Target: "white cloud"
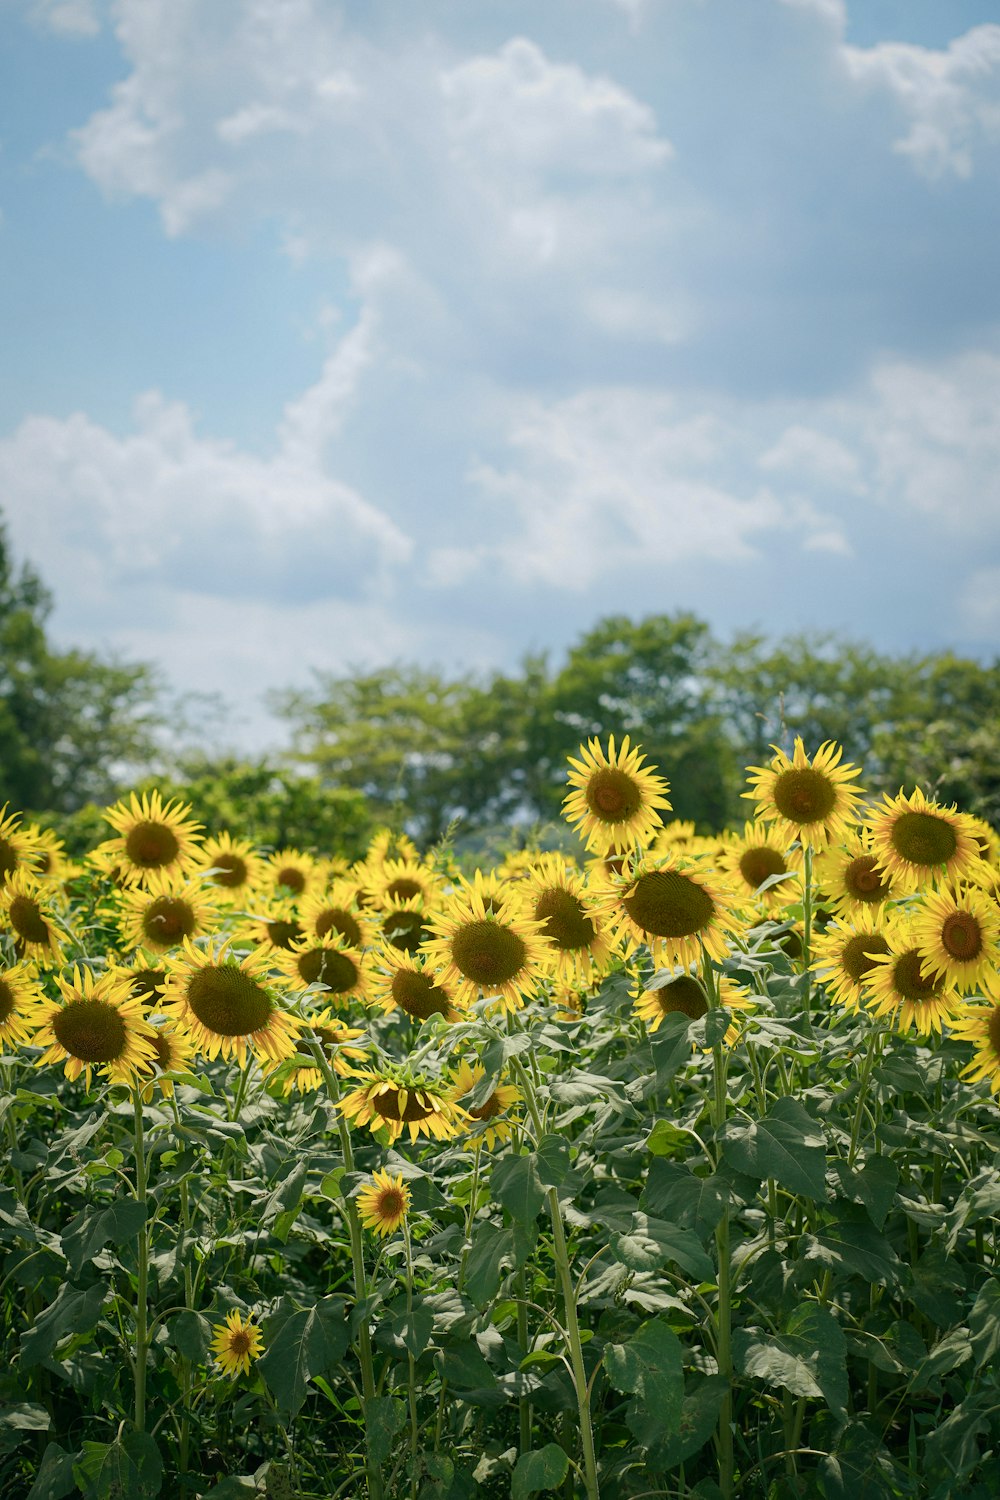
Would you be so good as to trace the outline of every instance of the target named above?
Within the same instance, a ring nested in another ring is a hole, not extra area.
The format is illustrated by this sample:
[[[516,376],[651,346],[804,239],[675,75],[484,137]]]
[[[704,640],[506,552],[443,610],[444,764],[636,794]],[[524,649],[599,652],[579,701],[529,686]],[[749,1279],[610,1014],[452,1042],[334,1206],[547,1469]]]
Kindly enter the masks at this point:
[[[97,0],[33,0],[29,13],[33,21],[51,31],[65,36],[90,37],[97,35],[102,27]]]
[[[842,442],[828,434],[794,423],[783,432],[777,442],[758,458],[759,467],[766,471],[790,474],[825,487],[846,488],[853,491],[859,488],[859,464],[857,455]]]

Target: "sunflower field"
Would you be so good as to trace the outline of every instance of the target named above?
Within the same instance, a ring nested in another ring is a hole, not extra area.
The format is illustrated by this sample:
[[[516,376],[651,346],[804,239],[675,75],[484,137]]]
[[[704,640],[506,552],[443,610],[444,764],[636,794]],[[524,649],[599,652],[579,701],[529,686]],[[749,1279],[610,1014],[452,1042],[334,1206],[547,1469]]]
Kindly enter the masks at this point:
[[[564,810],[580,855],[517,849],[492,870],[461,870],[447,841],[421,853],[405,835],[383,830],[356,864],[292,848],[262,851],[234,833],[206,839],[187,805],[148,791],[106,809],[108,835],[82,862],[9,808],[0,813],[0,1102],[6,1145],[0,1195],[0,1495],[28,1499],[466,1500],[544,1495],[609,1500],[996,1496],[1000,1487],[1000,1120],[1000,839],[987,823],[914,790],[875,802],[832,742],[808,754],[801,740],[748,773],[746,826],[709,839],[671,815],[670,788],[635,746],[592,740],[570,761]]]

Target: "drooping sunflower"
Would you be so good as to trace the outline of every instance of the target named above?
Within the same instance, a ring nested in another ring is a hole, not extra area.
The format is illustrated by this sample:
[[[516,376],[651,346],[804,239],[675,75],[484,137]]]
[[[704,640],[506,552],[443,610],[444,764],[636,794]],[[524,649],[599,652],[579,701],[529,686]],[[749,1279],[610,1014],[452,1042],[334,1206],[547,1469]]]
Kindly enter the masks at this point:
[[[28,1044],[37,1007],[45,1002],[45,996],[38,982],[35,966],[29,962],[19,962],[9,967],[0,968],[0,1052],[8,1046],[19,1046]]]
[[[209,1348],[224,1373],[233,1378],[240,1374],[249,1374],[251,1360],[256,1360],[263,1351],[263,1339],[261,1331],[251,1318],[244,1322],[239,1310],[232,1310],[226,1317],[225,1322],[214,1335]]]
[[[952,1024],[962,1005],[958,992],[943,974],[929,971],[913,935],[911,924],[902,916],[886,923],[885,935],[889,950],[886,954],[874,954],[872,968],[866,976],[866,1004],[878,1017],[887,1018],[900,1031],[915,1029],[921,1036],[942,1031],[943,1024]]]
[[[124,889],[120,897],[119,929],[126,947],[147,949],[157,954],[165,954],[178,946],[186,939],[194,939],[214,930],[219,923],[219,909],[213,891],[206,889],[200,879],[186,879],[176,874],[153,872],[148,875],[142,885]]]
[[[540,856],[534,868],[519,888],[526,914],[541,924],[541,932],[547,952],[549,972],[558,984],[582,983],[588,985],[610,968],[616,953],[597,904],[589,897],[583,878],[569,867],[561,855],[550,853]]]
[[[840,845],[832,846],[820,855],[815,864],[816,877],[834,911],[847,916],[856,916],[881,906],[895,894],[893,881],[880,865],[866,832],[851,828]]]
[[[253,954],[240,959],[229,951],[226,942],[217,947],[211,938],[202,950],[185,938],[182,953],[167,960],[168,980],[161,1009],[164,1015],[189,1034],[198,1051],[210,1059],[236,1057],[240,1066],[245,1067],[248,1048],[261,1062],[274,1063],[292,1054],[303,1023],[280,1007],[274,989],[266,982],[270,964],[267,954]]]
[[[323,1086],[324,1076],[313,1052],[309,1050],[309,1031],[313,1033],[334,1072],[341,1076],[350,1076],[357,1072],[356,1064],[369,1056],[369,1047],[357,1045],[358,1039],[364,1036],[362,1029],[350,1027],[334,1016],[329,1007],[316,1014],[306,1017],[304,1023],[306,1035],[299,1038],[297,1051],[272,1071],[280,1074],[281,1080],[278,1091],[286,1097],[296,1088],[300,1093],[311,1092]]]
[[[471,1065],[462,1060],[454,1076],[453,1098],[466,1112],[472,1122],[476,1141],[480,1139],[488,1151],[510,1139],[517,1121],[509,1116],[510,1110],[523,1099],[520,1090],[513,1084],[500,1082],[480,1104],[474,1107],[467,1098],[486,1073],[480,1064]]]
[[[386,1065],[376,1069],[359,1069],[355,1075],[361,1081],[337,1106],[341,1114],[357,1127],[367,1127],[374,1133],[385,1127],[391,1144],[407,1131],[412,1143],[422,1135],[439,1140],[453,1138],[470,1118],[454,1101],[450,1080],[434,1080],[403,1067]]]
[[[767,767],[749,766],[750,790],[741,795],[757,804],[757,817],[773,821],[775,836],[789,844],[797,839],[803,847],[825,848],[829,843],[843,838],[849,825],[857,820],[857,807],[862,795],[862,790],[849,784],[861,773],[861,767],[842,763],[843,749],[832,741],[824,741],[810,761],[801,738],[796,736],[791,759],[778,746],[771,746],[776,753]]]
[[[744,899],[751,898],[767,909],[774,909],[798,898],[800,893],[799,878],[802,863],[800,853],[789,849],[785,840],[774,831],[766,821],[745,822],[743,834],[730,840],[718,861],[718,868],[731,882],[734,890]],[[759,888],[774,877],[782,877],[764,891]]]
[[[287,848],[277,851],[264,862],[264,878],[275,896],[294,899],[300,898],[319,883],[317,862],[311,855],[292,848]]]
[[[655,1033],[668,1015],[680,1013],[695,1021],[706,1016],[710,1001],[696,969],[679,967],[672,972],[660,970],[653,977],[657,982],[633,992],[633,1013],[646,1023],[647,1030]],[[718,975],[720,1005],[731,1012],[745,1012],[752,1008],[752,999],[746,990],[727,975]],[[739,1038],[739,1028],[734,1022],[727,1030],[724,1040],[731,1047]]]
[[[662,820],[658,809],[670,810],[667,782],[652,769],[643,765],[646,757],[637,747],[630,748],[630,737],[626,735],[617,751],[613,734],[606,753],[596,737],[580,748],[580,759],[568,758],[571,769],[567,777],[571,788],[563,802],[563,815],[584,839],[588,850],[604,855],[629,849],[648,840]]]
[[[120,880],[125,884],[142,883],[152,873],[184,873],[194,864],[201,842],[201,826],[193,819],[191,806],[175,800],[164,802],[159,792],[154,790],[139,797],[133,792],[127,800],[123,798],[105,811],[104,818],[115,830],[117,836],[108,840],[91,856],[106,870],[116,869]]]
[[[0,920],[13,935],[18,958],[29,958],[44,966],[58,965],[64,961],[59,932],[61,926],[51,900],[52,890],[25,865],[14,872],[0,888]]]
[[[276,952],[271,962],[288,980],[292,988],[299,991],[315,986],[322,986],[324,999],[339,1006],[345,1006],[354,1000],[367,1005],[370,995],[371,963],[368,957],[358,950],[349,948],[340,936],[333,934],[322,941],[306,937],[295,943],[289,950]]]
[[[426,959],[445,989],[453,990],[459,1005],[473,1004],[480,995],[497,999],[506,1010],[517,1010],[535,990],[545,969],[546,953],[541,934],[543,924],[526,916],[522,903],[514,896],[495,896],[477,870],[474,881],[455,895],[433,925],[434,938],[424,945]]]
[[[5,803],[0,810],[0,885],[7,881],[17,870],[23,867],[32,868],[32,855],[33,842],[28,832],[20,826],[21,814],[16,812],[8,814],[9,804]]]
[[[306,933],[315,938],[322,939],[332,934],[341,936],[350,948],[361,949],[370,947],[373,941],[374,925],[370,917],[365,915],[356,902],[357,884],[348,879],[339,878],[323,890],[316,890],[304,896],[299,905],[300,921]]]
[[[1000,959],[1000,914],[985,892],[969,886],[925,892],[921,901],[911,914],[913,937],[922,954],[924,965],[933,972],[943,974],[951,985],[964,994],[986,985],[995,989]]]
[[[609,880],[605,889],[608,919],[618,940],[629,954],[645,943],[656,963],[688,967],[698,962],[702,951],[719,960],[727,954],[726,933],[739,927],[733,894],[720,878],[710,875],[696,862],[684,860],[681,856],[668,856],[655,860],[644,856],[627,863],[620,875]]]
[[[409,1205],[410,1195],[401,1173],[394,1177],[385,1171],[375,1170],[369,1185],[358,1193],[356,1203],[363,1226],[383,1237],[393,1233],[405,1220]]]
[[[462,1013],[456,1004],[453,992],[442,984],[440,977],[429,970],[421,953],[412,954],[386,944],[375,953],[373,963],[372,1000],[387,1016],[402,1012],[414,1021],[422,1022],[437,1014],[450,1022],[460,1021]]]
[[[972,1083],[986,1078],[992,1091],[1000,1095],[1000,1004],[984,1005],[964,1004],[959,1016],[951,1022],[951,1032],[955,1038],[973,1043],[975,1047],[974,1059],[962,1071],[962,1076]]]
[[[869,816],[872,846],[881,868],[885,870],[901,892],[910,892],[934,883],[953,883],[972,873],[980,860],[980,849],[972,822],[966,814],[959,813],[954,805],[945,807],[928,800],[918,787],[910,797],[901,792],[894,799],[884,794],[883,801]]]
[[[37,1064],[64,1063],[64,1075],[73,1081],[83,1074],[89,1090],[93,1070],[98,1067],[112,1083],[127,1085],[140,1080],[151,1071],[155,1057],[155,1031],[145,1017],[141,1000],[132,994],[129,979],[113,969],[96,978],[90,970],[74,966],[70,978],[56,977],[62,1000],[42,1000],[29,1018],[35,1029],[31,1044],[45,1049]]]
[[[852,1011],[857,1011],[862,1003],[878,955],[886,955],[891,951],[885,933],[885,919],[879,907],[857,913],[853,918],[841,917],[831,922],[822,934],[814,938],[812,968],[832,1000]]]
[[[231,903],[245,901],[249,893],[257,887],[263,878],[265,862],[248,840],[235,839],[226,831],[218,836],[206,839],[200,851],[196,868],[202,877],[216,887],[220,898]]]

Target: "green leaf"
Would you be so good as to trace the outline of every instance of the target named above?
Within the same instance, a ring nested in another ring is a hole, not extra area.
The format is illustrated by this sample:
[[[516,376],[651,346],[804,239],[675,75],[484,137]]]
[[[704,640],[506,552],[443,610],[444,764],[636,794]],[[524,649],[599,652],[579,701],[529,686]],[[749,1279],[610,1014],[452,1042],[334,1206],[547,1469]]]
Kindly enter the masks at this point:
[[[650,1044],[656,1075],[656,1087],[661,1090],[669,1083],[680,1068],[691,1060],[692,1046],[688,1034],[692,1019],[680,1012],[673,1012],[665,1017],[661,1024],[650,1037]]]
[[[737,1170],[760,1180],[772,1178],[793,1193],[816,1199],[826,1197],[825,1172],[825,1140],[822,1129],[797,1100],[786,1096],[779,1099],[764,1118],[748,1126],[741,1124],[729,1125],[723,1140],[723,1155]]]
[[[419,1358],[430,1342],[434,1327],[434,1313],[429,1309],[416,1304],[408,1314],[404,1306],[387,1318],[383,1326],[392,1338],[415,1358]]]
[[[685,1391],[677,1432],[669,1435],[657,1456],[658,1462],[668,1469],[686,1461],[701,1449],[715,1434],[722,1405],[729,1383],[724,1376],[712,1375],[703,1378],[693,1389]]]
[[[969,1325],[973,1353],[977,1370],[988,1361],[994,1359],[1000,1350],[1000,1285],[995,1281],[988,1281],[981,1289],[969,1314]]]
[[[21,1368],[29,1368],[48,1358],[62,1339],[71,1335],[83,1335],[91,1332],[97,1324],[103,1303],[108,1293],[107,1287],[100,1283],[86,1289],[78,1288],[67,1282],[60,1287],[55,1299],[38,1317],[32,1327],[21,1336]]]
[[[77,1455],[70,1455],[55,1442],[47,1444],[37,1475],[26,1500],[62,1500],[77,1488],[73,1470]]]
[[[770,1386],[786,1389],[796,1396],[824,1399],[838,1417],[845,1412],[847,1399],[846,1343],[842,1329],[830,1313],[813,1302],[796,1307],[789,1318],[783,1333],[777,1337],[768,1337],[762,1330],[752,1328],[737,1330],[733,1338],[734,1357],[744,1375],[762,1380]]]
[[[168,1320],[166,1327],[168,1340],[184,1358],[197,1365],[204,1363],[207,1359],[213,1332],[212,1325],[204,1315],[191,1310],[182,1310]]]
[[[534,1154],[521,1156],[510,1156],[501,1158],[494,1167],[491,1176],[491,1190],[494,1197],[511,1215],[516,1222],[525,1223],[535,1220],[545,1200],[545,1191],[539,1176],[538,1163]]]
[[[668,1120],[658,1120],[645,1141],[647,1149],[656,1157],[672,1157],[690,1150],[692,1137],[689,1131],[676,1126]]]
[[[702,1240],[707,1240],[721,1219],[725,1209],[728,1193],[724,1182],[715,1175],[699,1177],[680,1165],[658,1158],[652,1162],[646,1179],[641,1206],[649,1213],[680,1227],[693,1229]]]
[[[626,1344],[607,1344],[604,1353],[604,1364],[611,1384],[618,1390],[636,1396],[629,1406],[626,1418],[629,1428],[643,1447],[651,1449],[678,1431],[683,1404],[684,1390],[681,1346],[676,1336],[665,1322],[655,1319],[645,1323]]]
[[[371,1453],[376,1462],[384,1463],[389,1459],[395,1437],[402,1431],[407,1419],[406,1404],[397,1397],[374,1397],[366,1403],[366,1430],[369,1436]]]
[[[819,1474],[824,1500],[896,1500],[916,1493],[910,1479],[879,1441],[878,1437],[859,1422],[849,1424],[838,1437],[836,1450],[823,1458],[819,1465]]]
[[[635,1214],[632,1230],[626,1234],[615,1233],[610,1238],[610,1246],[615,1257],[631,1269],[640,1270],[653,1269],[673,1260],[688,1274],[699,1280],[715,1280],[715,1269],[697,1236],[692,1230],[680,1228],[640,1212]]]
[[[566,1452],[556,1444],[551,1443],[540,1449],[520,1454],[514,1469],[511,1485],[511,1500],[522,1500],[541,1491],[557,1489],[564,1480],[568,1471],[569,1462]]]
[[[145,1222],[146,1211],[143,1205],[130,1198],[124,1198],[106,1207],[85,1210],[73,1218],[62,1235],[62,1245],[73,1275],[78,1275],[85,1264],[94,1258],[110,1241],[116,1248],[137,1237]]]
[[[488,1224],[479,1224],[474,1227],[474,1234],[466,1265],[465,1290],[472,1301],[479,1307],[483,1307],[495,1296],[498,1291],[505,1263],[512,1263],[514,1256],[513,1233],[511,1229]]]
[[[825,1264],[844,1269],[863,1278],[870,1283],[892,1287],[899,1285],[903,1266],[888,1240],[867,1222],[853,1222],[841,1220],[829,1227],[826,1233],[806,1242],[806,1259],[819,1259]]]
[[[162,1482],[162,1463],[155,1441],[148,1433],[130,1432],[108,1444],[84,1441],[81,1455],[74,1469],[76,1481],[86,1500],[150,1500],[159,1494]]]
[[[320,1299],[313,1308],[299,1308],[290,1297],[283,1297],[265,1329],[266,1352],[259,1361],[260,1370],[280,1409],[293,1415],[300,1409],[305,1398],[308,1381],[315,1376],[327,1374],[340,1360],[348,1347],[348,1325],[343,1297],[331,1296]]]
[[[836,1165],[841,1184],[846,1196],[864,1206],[876,1229],[881,1231],[895,1198],[899,1180],[898,1169],[892,1159],[882,1154],[871,1157],[860,1172],[851,1172],[845,1161],[839,1160]]]
[[[728,1010],[722,1005],[711,1009],[704,1018],[705,1039],[707,1045],[711,1047],[723,1041],[731,1023],[731,1016]]]
[[[569,1143],[561,1136],[553,1134],[543,1135],[537,1144],[536,1155],[538,1178],[545,1188],[557,1188],[565,1181],[570,1169]]]
[[[455,1389],[472,1390],[492,1390],[496,1385],[496,1377],[493,1370],[481,1353],[477,1344],[473,1341],[447,1346],[437,1351],[434,1361],[440,1373]]]

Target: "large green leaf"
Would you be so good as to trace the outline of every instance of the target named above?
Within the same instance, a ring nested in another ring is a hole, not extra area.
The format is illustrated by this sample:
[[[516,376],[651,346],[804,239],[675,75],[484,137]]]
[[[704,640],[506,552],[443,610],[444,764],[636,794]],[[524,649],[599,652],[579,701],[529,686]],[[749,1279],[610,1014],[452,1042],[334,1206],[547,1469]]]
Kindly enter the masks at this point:
[[[511,1490],[512,1500],[524,1500],[540,1491],[556,1489],[563,1481],[568,1471],[569,1462],[566,1452],[553,1442],[540,1449],[522,1453],[517,1460],[512,1477]]]
[[[1000,1352],[1000,1285],[994,1279],[985,1283],[978,1294],[969,1315],[969,1325],[973,1353],[977,1370],[988,1361],[993,1361]]]
[[[627,1234],[616,1233],[611,1235],[609,1243],[614,1256],[630,1269],[645,1270],[654,1269],[673,1260],[688,1274],[700,1281],[715,1279],[715,1268],[693,1230],[680,1228],[640,1212],[635,1214],[632,1228]]]
[[[407,1410],[405,1402],[398,1398],[385,1396],[372,1398],[366,1405],[366,1428],[369,1438],[372,1455],[376,1462],[385,1464],[391,1453],[394,1440],[406,1424]]]
[[[545,1200],[545,1189],[540,1178],[537,1157],[533,1154],[502,1157],[493,1168],[490,1181],[493,1196],[511,1215],[516,1222],[525,1223],[535,1220]]]
[[[46,1446],[38,1472],[26,1500],[62,1500],[77,1489],[73,1471],[77,1456],[66,1452],[59,1444],[53,1442]]]
[[[733,1337],[734,1358],[743,1374],[802,1397],[824,1400],[838,1417],[845,1412],[847,1400],[846,1343],[842,1329],[830,1312],[810,1301],[793,1310],[780,1336],[770,1336],[755,1328],[737,1330]]]
[[[898,1169],[890,1157],[880,1155],[871,1157],[861,1171],[851,1171],[844,1160],[838,1161],[836,1165],[842,1188],[846,1196],[864,1206],[877,1230],[881,1231],[896,1195],[899,1179]]]
[[[604,1354],[604,1364],[611,1384],[621,1392],[635,1394],[626,1417],[630,1429],[643,1447],[650,1449],[678,1431],[683,1406],[684,1388],[681,1345],[670,1327],[658,1318],[644,1323],[636,1334],[624,1344],[607,1344]]]
[[[668,1435],[663,1445],[656,1453],[657,1462],[669,1469],[685,1461],[699,1451],[713,1436],[716,1430],[720,1411],[729,1383],[723,1376],[711,1375],[703,1378],[691,1388],[685,1390],[677,1431]]]
[[[466,1264],[464,1287],[469,1297],[476,1305],[482,1307],[494,1297],[499,1288],[504,1266],[512,1262],[514,1257],[513,1231],[509,1228],[503,1228],[487,1223],[481,1223],[474,1226],[473,1237]]]
[[[109,1444],[85,1441],[74,1471],[78,1486],[87,1500],[151,1500],[160,1493],[162,1482],[162,1462],[155,1441],[147,1432],[128,1432]]]
[[[63,1338],[72,1335],[82,1335],[91,1332],[97,1324],[103,1303],[109,1291],[102,1282],[83,1290],[67,1282],[60,1287],[55,1299],[38,1317],[32,1327],[21,1336],[21,1369],[28,1368],[41,1362],[49,1357]]]
[[[259,1363],[260,1370],[280,1409],[293,1415],[302,1407],[309,1380],[330,1371],[342,1358],[348,1346],[348,1325],[343,1297],[333,1296],[320,1299],[312,1308],[301,1308],[289,1297],[283,1298],[265,1328],[266,1351]]]
[[[825,1171],[825,1143],[822,1129],[797,1100],[787,1096],[779,1098],[764,1118],[750,1124],[736,1123],[729,1125],[723,1140],[723,1151],[726,1158],[737,1170],[759,1180],[773,1178],[791,1192],[819,1200],[826,1196]]]
[[[78,1275],[86,1263],[92,1260],[109,1242],[117,1248],[137,1237],[145,1222],[146,1208],[132,1198],[124,1198],[107,1206],[85,1210],[72,1219],[62,1234],[62,1245],[73,1275]]]
[[[642,1206],[648,1213],[680,1227],[693,1229],[703,1241],[711,1235],[724,1213],[728,1193],[725,1183],[714,1174],[704,1177],[696,1176],[687,1168],[659,1157],[651,1163],[643,1191]]]

